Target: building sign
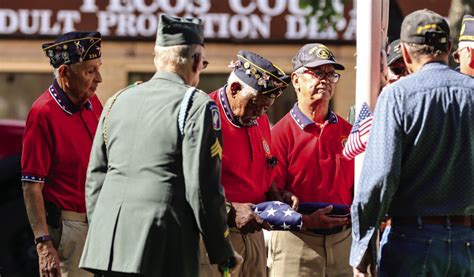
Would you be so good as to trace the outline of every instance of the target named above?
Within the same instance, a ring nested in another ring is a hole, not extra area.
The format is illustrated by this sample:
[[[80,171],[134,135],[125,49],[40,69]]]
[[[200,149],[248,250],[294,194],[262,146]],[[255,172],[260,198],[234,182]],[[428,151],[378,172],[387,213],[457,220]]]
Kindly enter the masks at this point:
[[[318,14],[308,18],[311,8],[302,9],[298,0],[114,0],[34,0],[12,0],[3,2],[0,8],[0,37],[24,38],[51,37],[67,32],[77,30],[96,30],[106,37],[120,39],[137,39],[150,40],[154,39],[160,13],[183,16],[199,16],[203,21],[204,34],[207,40],[226,41],[239,41],[274,42],[298,40],[326,40],[351,41],[355,40],[356,26],[355,10],[351,1],[346,0],[344,5],[338,1],[334,1],[334,8],[344,16],[337,21],[335,29],[331,27],[321,30],[318,26]]]

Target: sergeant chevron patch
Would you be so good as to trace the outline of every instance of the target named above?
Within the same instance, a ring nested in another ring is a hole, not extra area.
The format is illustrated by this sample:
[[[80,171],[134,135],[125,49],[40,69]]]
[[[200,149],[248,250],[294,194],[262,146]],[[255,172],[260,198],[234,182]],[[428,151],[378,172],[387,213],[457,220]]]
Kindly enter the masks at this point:
[[[218,139],[217,140],[217,137],[215,142],[211,147],[211,157],[215,157],[217,155],[222,161],[222,148]]]

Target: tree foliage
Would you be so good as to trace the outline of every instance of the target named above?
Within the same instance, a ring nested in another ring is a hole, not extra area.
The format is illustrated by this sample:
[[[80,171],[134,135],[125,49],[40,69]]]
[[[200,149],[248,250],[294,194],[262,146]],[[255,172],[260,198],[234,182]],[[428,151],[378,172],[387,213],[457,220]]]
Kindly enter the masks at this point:
[[[332,28],[336,31],[336,24],[338,20],[342,18],[343,14],[342,14],[336,10],[334,5],[338,3],[344,4],[345,0],[300,0],[300,6],[303,10],[311,6],[311,13],[308,14],[306,18],[308,20],[310,17],[315,16],[317,17],[318,26],[319,32],[328,28]]]

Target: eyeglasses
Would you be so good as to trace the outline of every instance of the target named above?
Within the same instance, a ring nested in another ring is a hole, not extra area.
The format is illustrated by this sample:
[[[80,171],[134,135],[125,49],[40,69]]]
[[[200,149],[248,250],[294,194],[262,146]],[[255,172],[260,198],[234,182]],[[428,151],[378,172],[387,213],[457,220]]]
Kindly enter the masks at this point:
[[[466,46],[464,47],[463,47],[459,49],[458,49],[452,53],[453,60],[457,63],[460,63],[460,55],[461,51],[467,48],[468,48],[470,47]]]
[[[306,69],[302,72],[308,74],[317,79],[320,80],[324,78],[326,78],[329,82],[333,83],[337,83],[340,78],[340,74],[335,72],[329,72],[319,71],[314,71],[307,69]]]

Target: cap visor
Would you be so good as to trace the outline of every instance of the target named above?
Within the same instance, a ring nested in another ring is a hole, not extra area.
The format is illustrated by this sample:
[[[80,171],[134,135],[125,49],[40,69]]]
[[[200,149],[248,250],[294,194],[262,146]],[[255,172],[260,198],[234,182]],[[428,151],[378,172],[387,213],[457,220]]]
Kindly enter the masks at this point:
[[[330,64],[334,65],[335,69],[338,70],[345,70],[345,67],[342,65],[333,61],[329,60],[320,60],[312,62],[311,62],[302,66],[307,67],[315,67],[323,65]]]

